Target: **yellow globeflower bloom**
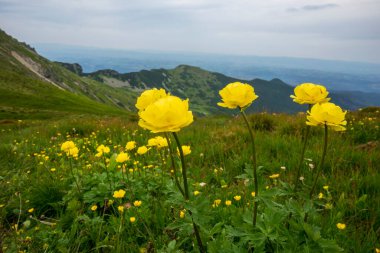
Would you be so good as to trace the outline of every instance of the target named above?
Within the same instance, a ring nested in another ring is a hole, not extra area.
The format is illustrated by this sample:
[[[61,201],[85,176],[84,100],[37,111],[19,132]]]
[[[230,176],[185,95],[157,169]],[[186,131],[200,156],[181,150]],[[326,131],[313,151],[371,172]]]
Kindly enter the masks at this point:
[[[77,157],[79,152],[79,149],[78,149],[73,141],[65,141],[61,146],[61,150],[67,153],[65,154],[68,156],[70,156]]]
[[[279,174],[273,174],[268,177],[271,179],[275,179],[279,177],[281,175]]]
[[[223,102],[219,102],[218,105],[222,107],[225,107],[230,109],[234,109],[238,107],[239,109],[243,109],[249,106],[254,100],[258,98],[259,97],[255,94],[254,89],[251,85],[239,82],[235,82],[229,84],[221,90],[219,92]]]
[[[192,147],[188,146],[183,145],[182,147],[181,145],[184,156],[191,154],[191,148]],[[178,148],[177,147],[177,152],[179,156],[180,154]]]
[[[142,201],[137,200],[135,201],[134,201],[133,205],[136,207],[140,207],[142,203]]]
[[[130,217],[130,222],[133,223],[137,220],[136,219],[135,217]]]
[[[185,211],[183,210],[181,210],[179,215],[182,220],[185,216]]]
[[[92,211],[96,211],[98,207],[96,206],[98,205],[93,205],[91,208]]]
[[[129,160],[129,155],[127,153],[121,152],[121,153],[117,155],[116,160],[116,162],[121,163],[125,162],[125,161]]]
[[[168,95],[164,89],[159,89],[154,88],[154,89],[147,90],[143,92],[137,100],[136,105],[135,105],[137,109],[139,109],[140,112],[146,109],[148,106],[161,98],[168,96]]]
[[[136,142],[134,141],[131,141],[127,142],[125,149],[126,147],[126,150],[132,150],[136,148]]]
[[[304,83],[300,85],[298,85],[294,90],[294,94],[296,95],[292,95],[289,97],[293,98],[293,101],[300,104],[312,104],[328,102],[331,98],[327,98],[327,97],[329,93],[324,86],[311,83]]]
[[[196,196],[200,194],[200,192],[196,190],[196,191],[193,192],[194,196]]]
[[[148,146],[153,146],[151,147],[156,146],[158,148],[167,147],[168,145],[166,138],[164,138],[160,136],[157,136],[148,140]]]
[[[331,128],[336,131],[343,131],[347,129],[344,127],[347,123],[345,117],[347,111],[343,111],[340,107],[332,103],[326,102],[328,103],[315,104],[308,113],[307,120],[306,124],[313,126],[321,126],[325,125],[325,124]]]
[[[232,203],[232,201],[230,200],[226,200],[225,203],[226,206],[230,206]]]
[[[337,225],[336,225],[339,230],[343,230],[346,229],[346,224],[342,223],[337,223]]]
[[[124,206],[120,205],[119,207],[118,205],[118,211],[121,213],[125,212],[124,211]]]
[[[30,213],[33,213],[35,209],[33,208],[32,208],[28,209],[29,214]]]
[[[137,149],[137,153],[140,155],[142,155],[146,153],[147,153],[148,150],[146,146],[142,146]]]
[[[149,105],[144,111],[140,112],[140,119],[138,124],[143,128],[147,129],[154,133],[165,132],[176,132],[180,131],[180,129],[189,125],[193,122],[193,114],[189,109],[188,100],[181,100],[180,98],[173,96],[168,96],[158,100],[152,104]]]
[[[236,195],[235,197],[234,195],[234,199],[237,201],[240,201],[241,200],[241,196],[240,195]]]
[[[126,193],[127,192],[121,189],[117,191],[114,191],[113,197],[116,198],[123,198],[125,195]]]

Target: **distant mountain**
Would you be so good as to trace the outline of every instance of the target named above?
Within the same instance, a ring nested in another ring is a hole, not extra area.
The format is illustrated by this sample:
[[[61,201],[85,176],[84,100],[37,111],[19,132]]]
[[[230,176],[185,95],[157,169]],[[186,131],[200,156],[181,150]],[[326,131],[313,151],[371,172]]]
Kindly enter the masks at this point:
[[[91,73],[85,75],[98,81],[114,87],[128,87],[140,91],[151,87],[163,88],[178,96],[190,99],[193,110],[200,114],[205,115],[219,113],[230,113],[230,111],[216,106],[217,102],[220,100],[218,92],[228,83],[238,81],[248,83],[253,85],[259,98],[249,109],[249,111],[283,112],[292,113],[305,110],[305,106],[301,106],[294,103],[289,97],[293,92],[294,87],[290,86],[279,79],[274,79],[270,81],[266,81],[261,79],[243,80],[229,77],[219,73],[207,71],[200,68],[186,65],[180,65],[173,69],[154,69],[122,74],[114,70],[101,70]],[[354,110],[362,107],[371,106],[380,106],[380,94],[346,91],[340,92],[330,92],[334,102],[346,109]]]
[[[292,86],[305,82],[311,82],[325,85],[330,91],[346,91],[344,90],[380,93],[380,63],[371,63],[299,58],[281,57],[273,57],[211,54],[203,53],[169,52],[139,51],[94,48],[51,44],[36,44],[38,51],[50,59],[58,61],[69,62],[76,62],[82,65],[84,72],[92,72],[103,69],[112,69],[122,73],[136,72],[145,69],[153,69],[160,68],[171,69],[181,64],[196,66],[215,72],[240,79],[248,80],[257,79],[270,80],[278,78]]]

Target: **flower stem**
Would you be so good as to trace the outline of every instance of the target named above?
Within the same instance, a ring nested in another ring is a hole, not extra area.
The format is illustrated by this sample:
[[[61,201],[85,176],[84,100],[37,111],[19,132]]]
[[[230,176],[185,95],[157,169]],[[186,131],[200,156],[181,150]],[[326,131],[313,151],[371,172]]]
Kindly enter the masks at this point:
[[[184,189],[184,196],[185,200],[189,200],[189,194],[187,178],[187,174],[186,165],[185,163],[183,151],[178,136],[174,131],[173,133],[172,133],[175,139],[180,155],[182,168],[182,172]],[[198,228],[192,217],[192,219],[192,220],[194,231],[198,245],[198,248],[201,253],[203,253],[205,252]],[[189,213],[192,216],[192,212],[190,210]]]
[[[304,160],[304,156],[307,144],[308,139],[310,132],[310,128],[312,128],[308,125],[307,124],[306,131],[303,142],[303,148],[302,148],[300,160],[298,165],[297,170],[296,176],[294,180],[295,188],[294,186],[294,191],[296,191],[299,185],[299,179],[301,172],[301,168]],[[310,111],[312,106],[310,103],[309,106],[308,110]]]
[[[327,149],[328,137],[328,127],[326,123],[325,122],[324,129],[324,144],[322,156],[321,161],[317,169],[317,174],[312,187],[309,196],[311,200],[316,186],[316,184],[322,168],[323,167],[326,154]]]
[[[74,174],[71,157],[69,157],[69,161],[71,173],[72,175],[78,190],[78,193],[82,193],[81,192],[77,179]]]
[[[258,191],[258,185],[257,170],[257,166],[256,151],[254,137],[251,126],[250,125],[246,115],[244,111],[242,110],[241,109],[241,113],[243,116],[244,120],[246,124],[251,138],[252,150],[253,154],[252,155],[253,168],[254,180],[254,184],[255,196],[257,197],[259,192]],[[257,213],[258,205],[257,201],[254,201],[253,221],[253,226],[256,226],[257,217]]]
[[[168,136],[166,132],[165,135],[165,136],[167,140],[169,149],[169,153],[171,158],[172,167],[174,172],[174,177],[175,183],[182,195],[185,196],[184,190],[182,188],[177,177],[177,173],[174,159],[173,154],[174,151],[173,151],[169,137]]]

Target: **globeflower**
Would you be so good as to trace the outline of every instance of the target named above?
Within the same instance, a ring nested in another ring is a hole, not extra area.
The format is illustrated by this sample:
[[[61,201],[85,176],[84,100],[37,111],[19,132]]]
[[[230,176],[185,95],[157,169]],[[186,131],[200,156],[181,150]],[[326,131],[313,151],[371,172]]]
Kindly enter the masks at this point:
[[[294,90],[294,94],[296,95],[292,95],[289,97],[293,98],[293,101],[299,104],[312,104],[328,102],[331,98],[327,98],[327,97],[329,93],[324,86],[311,83],[304,83],[300,85],[298,85]]]
[[[79,149],[78,149],[73,141],[65,141],[61,146],[61,150],[67,153],[65,154],[68,156],[70,156],[77,157],[79,152]]]
[[[222,107],[225,107],[231,109],[239,108],[241,110],[249,106],[254,100],[258,98],[259,97],[255,94],[254,89],[251,85],[239,82],[235,82],[229,84],[221,90],[219,92],[223,102],[219,102],[218,105]]]
[[[130,151],[128,150],[132,150],[136,148],[136,142],[134,141],[129,141],[128,143],[127,141],[126,148],[125,146],[126,150]]]
[[[127,153],[121,152],[121,153],[117,155],[116,160],[116,162],[121,163],[125,162],[125,161],[129,160],[129,155]]]
[[[97,147],[98,154],[97,152],[96,156],[98,157],[102,156],[104,152],[106,154],[110,152],[110,148],[103,145],[103,144]]]
[[[152,146],[150,147],[156,146],[157,148],[161,148],[169,146],[168,145],[168,143],[166,139],[160,136],[157,136],[148,140],[148,146]]]
[[[145,110],[140,112],[139,126],[145,129],[147,129],[154,133],[165,132],[177,132],[181,130],[181,128],[185,127],[189,125],[193,122],[193,114],[189,109],[188,100],[181,100],[180,98],[173,96],[167,96],[156,101],[145,108]]]
[[[343,230],[346,229],[346,224],[342,223],[337,223],[336,225],[339,230]]]
[[[127,192],[121,189],[117,191],[114,191],[113,197],[116,198],[123,198],[125,195],[126,193]]]
[[[181,146],[183,153],[184,156],[191,154],[191,147],[189,146],[184,145],[182,146]],[[180,154],[178,148],[177,147],[177,152],[179,156]]]
[[[346,130],[345,126],[347,122],[345,118],[347,111],[343,111],[340,107],[332,103],[326,102],[328,103],[315,104],[308,113],[307,120],[306,124],[312,126],[321,126],[325,125],[325,124],[331,128],[336,131],[342,131]]]
[[[143,92],[137,100],[136,105],[135,105],[137,109],[139,109],[140,112],[146,109],[148,106],[161,98],[168,96],[169,96],[164,89],[159,89],[154,88],[154,89],[147,90]]]
[[[138,148],[137,151],[138,154],[141,155],[145,154],[148,150],[146,146],[142,146]]]
[[[142,203],[142,201],[137,200],[135,201],[134,201],[133,205],[136,207],[140,207]]]

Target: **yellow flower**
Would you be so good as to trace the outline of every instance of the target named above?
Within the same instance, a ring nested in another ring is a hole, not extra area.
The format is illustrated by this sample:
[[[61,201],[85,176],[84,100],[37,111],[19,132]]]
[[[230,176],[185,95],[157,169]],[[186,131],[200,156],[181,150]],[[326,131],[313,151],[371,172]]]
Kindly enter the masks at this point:
[[[146,146],[142,146],[138,148],[137,151],[138,154],[141,155],[145,154],[148,150]]]
[[[328,191],[329,187],[330,186],[325,185],[327,186],[323,186],[323,189],[327,191]]]
[[[271,179],[275,179],[279,177],[281,175],[279,174],[273,174],[268,177]]]
[[[79,149],[76,147],[74,142],[72,141],[65,141],[61,146],[61,150],[67,153],[65,154],[68,156],[78,157]]]
[[[229,84],[221,90],[219,92],[223,102],[219,102],[218,105],[222,107],[225,107],[230,109],[234,109],[238,107],[239,109],[243,109],[249,106],[254,100],[258,98],[259,97],[255,94],[254,89],[251,85],[243,83],[238,82],[234,82]]]
[[[124,206],[120,205],[119,207],[118,205],[118,211],[121,213],[125,212],[124,211]]]
[[[98,207],[96,206],[98,205],[93,205],[91,208],[92,211],[96,211]]]
[[[182,145],[181,148],[182,146],[183,155],[185,156],[191,154],[191,147],[189,146]],[[177,154],[180,155],[179,150],[177,147]]]
[[[330,127],[336,131],[343,131],[347,128],[343,127],[348,123],[345,119],[346,112],[345,112],[338,106],[332,103],[327,103],[319,104],[315,104],[308,113],[307,120],[306,124],[313,126],[320,126],[326,125]]]
[[[213,207],[218,207],[220,205],[221,201],[220,199],[216,199],[215,201],[214,199],[214,202],[212,206]]]
[[[106,153],[106,154],[110,152],[110,148],[106,146],[105,147],[102,143],[102,145],[98,146],[96,150],[99,152],[97,153],[103,153],[101,154],[105,153]]]
[[[129,155],[127,153],[121,152],[121,153],[117,155],[116,160],[116,162],[121,163],[125,162],[125,161],[129,160]]]
[[[133,223],[137,220],[136,219],[135,217],[130,217],[130,222]]]
[[[322,199],[324,196],[324,194],[320,192],[318,195],[318,199]]]
[[[342,223],[337,223],[336,225],[339,230],[344,230],[346,228],[346,224]]]
[[[134,141],[131,141],[127,142],[125,149],[126,147],[126,150],[132,150],[136,148],[136,142]]]
[[[140,207],[142,203],[142,201],[137,200],[135,201],[134,201],[133,205],[136,207]]]
[[[189,125],[193,122],[193,114],[189,109],[188,100],[181,100],[180,98],[173,96],[168,96],[158,100],[149,106],[143,111],[140,114],[139,126],[143,128],[147,129],[154,133],[163,132],[176,132],[180,131],[180,129]]]
[[[196,196],[200,194],[200,192],[199,191],[195,191],[193,192],[194,196]]]
[[[50,170],[51,172],[55,172],[56,170],[56,168],[51,168]]]
[[[179,215],[182,220],[185,216],[185,211],[183,210],[181,210],[179,214]]]
[[[333,207],[334,206],[330,203],[326,203],[325,208],[326,209],[331,210]]]
[[[30,208],[28,211],[28,213],[33,213],[35,209],[34,208]]]
[[[241,200],[241,196],[240,195],[236,195],[235,197],[234,195],[234,199],[237,201],[240,201]]]
[[[164,138],[160,136],[157,136],[148,140],[148,146],[152,146],[150,147],[156,146],[157,148],[161,148],[169,146],[168,145],[166,138]]]
[[[253,190],[253,192],[251,192],[251,196],[254,197],[256,196],[256,194]]]
[[[121,189],[117,191],[114,191],[113,197],[116,198],[123,198],[124,197],[126,192],[123,190]]]
[[[380,249],[376,248],[375,249],[375,253],[380,253]]]
[[[225,203],[226,206],[230,206],[232,203],[232,201],[230,200],[226,200]]]
[[[298,85],[294,90],[294,94],[296,95],[292,95],[289,97],[293,98],[293,101],[300,104],[312,104],[328,102],[331,98],[327,98],[328,94],[329,94],[324,86],[311,83],[304,83],[300,85]]]
[[[159,89],[154,88],[154,89],[147,90],[142,93],[138,98],[135,106],[140,112],[146,109],[148,106],[161,98],[168,96],[168,95],[164,89]]]

